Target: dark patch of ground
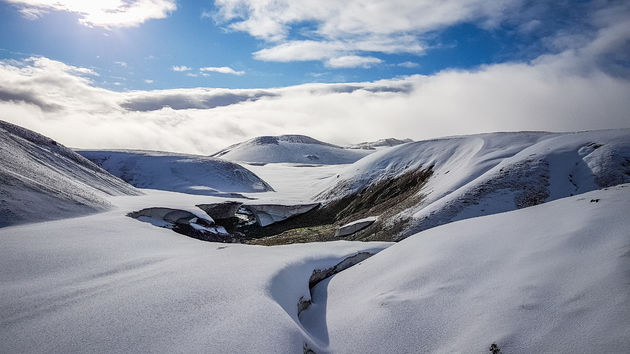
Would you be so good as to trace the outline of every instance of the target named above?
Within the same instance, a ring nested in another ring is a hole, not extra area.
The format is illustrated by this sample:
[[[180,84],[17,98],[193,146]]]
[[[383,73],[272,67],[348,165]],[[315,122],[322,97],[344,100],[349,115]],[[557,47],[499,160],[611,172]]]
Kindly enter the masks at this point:
[[[340,239],[370,241],[393,241],[404,228],[408,220],[394,217],[400,212],[420,202],[423,198],[420,190],[432,174],[432,166],[425,169],[420,169],[408,172],[396,177],[386,179],[365,187],[354,193],[330,202],[323,206],[305,213],[265,227],[249,225],[238,230],[248,237],[247,243],[266,245],[278,245],[282,244],[336,240]],[[334,237],[337,227],[368,216],[380,216],[378,221],[366,228],[354,234],[343,237]]]

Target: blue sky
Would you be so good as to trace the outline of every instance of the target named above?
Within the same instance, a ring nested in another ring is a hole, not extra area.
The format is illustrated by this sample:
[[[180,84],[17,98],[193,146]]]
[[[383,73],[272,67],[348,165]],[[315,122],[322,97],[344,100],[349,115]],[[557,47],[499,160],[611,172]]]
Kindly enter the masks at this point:
[[[563,131],[630,128],[630,2],[626,0],[225,0],[208,1],[146,0],[0,0],[0,118],[37,131],[70,146],[85,148],[131,148],[210,154],[227,146],[260,135],[302,134],[341,145],[392,137],[418,140],[450,135],[523,130]]]
[[[413,36],[413,41],[427,48],[420,53],[365,51],[350,50],[349,54],[378,59],[382,62],[356,67],[332,67],[321,60],[294,61],[289,59],[283,62],[255,58],[253,53],[268,47],[270,42],[249,32],[229,27],[235,22],[220,19],[220,10],[211,0],[198,1],[179,1],[175,3],[176,10],[170,11],[162,18],[149,19],[130,27],[115,26],[85,25],[80,23],[81,13],[49,9],[35,18],[19,12],[27,5],[0,1],[0,57],[18,59],[33,56],[42,56],[72,65],[90,68],[100,74],[94,84],[115,90],[184,88],[191,87],[264,88],[292,85],[311,82],[353,82],[368,81],[414,74],[431,74],[447,68],[468,69],[481,65],[514,60],[527,60],[540,54],[539,41],[548,34],[536,27],[527,33],[518,30],[521,22],[502,21],[492,25],[485,24],[489,15],[463,15],[461,19],[437,25],[433,28],[422,26],[405,28],[405,35]],[[291,23],[285,41],[322,38],[310,32],[325,22],[305,19]],[[547,8],[532,15],[542,19],[555,19],[546,23],[547,28],[570,27],[560,23],[568,20],[570,10],[577,5],[569,3],[551,10]],[[228,67],[245,74],[239,75],[206,72],[206,77],[198,71],[203,67]],[[185,66],[191,70],[177,72],[172,70],[173,66]],[[393,32],[386,35],[394,37],[400,34]],[[570,25],[578,26],[574,20]]]

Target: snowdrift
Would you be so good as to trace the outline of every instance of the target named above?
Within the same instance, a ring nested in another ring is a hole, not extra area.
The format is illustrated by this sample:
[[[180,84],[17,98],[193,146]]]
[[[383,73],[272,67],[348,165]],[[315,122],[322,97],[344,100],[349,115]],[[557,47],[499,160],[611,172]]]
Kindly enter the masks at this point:
[[[34,132],[0,120],[0,227],[9,225],[74,216],[107,209],[111,204],[105,198],[109,195],[136,195],[141,192],[69,149],[51,139]]]
[[[368,150],[352,149],[345,149],[339,146],[323,142],[306,136],[298,135],[284,135],[280,136],[262,136],[237,144],[231,146],[212,155],[214,157],[218,157],[232,161],[238,161],[254,163],[284,163],[321,164],[344,164],[353,163],[372,152]]]
[[[314,199],[328,203],[389,182],[412,171],[422,170],[431,171],[431,176],[416,194],[418,201],[402,210],[394,217],[390,218],[389,223],[404,223],[405,227],[396,237],[403,238],[419,231],[458,220],[518,209],[601,188],[630,182],[630,130],[617,130],[570,133],[539,133],[535,132],[483,134],[440,139],[410,143],[377,152],[347,167],[333,181],[333,185],[326,188]]]
[[[202,195],[221,195],[230,196],[230,193],[247,193],[273,191],[272,187],[249,170],[237,164],[216,158],[194,155],[179,154],[166,152],[120,150],[116,151],[94,150],[77,150],[78,153],[97,164],[114,175],[139,188],[155,189]]]
[[[386,243],[339,242],[268,247],[216,243],[201,241],[124,216],[141,205],[162,205],[177,209],[206,200],[221,200],[213,197],[150,190],[144,196],[113,198],[119,208],[83,217],[8,227],[0,230],[0,353],[59,353],[82,352],[109,353],[300,353],[310,343],[298,319],[299,298],[309,298],[309,282],[314,270],[330,268],[361,252],[375,253],[390,245]]]
[[[314,287],[311,308],[302,312],[300,319],[316,345],[315,353],[487,353],[494,342],[504,353],[624,353],[630,348],[630,284],[627,279],[630,269],[630,221],[627,214],[630,207],[630,184],[626,184],[520,210],[456,222],[419,233],[396,244],[358,265],[340,273]]]

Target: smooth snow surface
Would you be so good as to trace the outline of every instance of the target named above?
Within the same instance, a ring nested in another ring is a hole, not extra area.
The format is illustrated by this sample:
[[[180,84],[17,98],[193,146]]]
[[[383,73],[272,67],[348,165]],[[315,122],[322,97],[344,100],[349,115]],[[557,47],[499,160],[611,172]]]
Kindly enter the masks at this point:
[[[108,195],[141,194],[137,190],[123,181],[111,175],[86,159],[51,139],[34,132],[0,120],[0,227],[21,223],[48,220],[84,214],[107,209],[110,205],[106,198]]]
[[[255,173],[271,185],[276,193],[265,193],[264,197],[270,201],[282,202],[283,201],[290,201],[294,203],[302,203],[306,201],[312,201],[314,196],[317,192],[330,185],[332,181],[336,180],[336,176],[344,167],[350,165],[311,165],[284,163],[269,163],[260,165],[252,164],[244,164],[247,168]]]
[[[419,169],[432,168],[433,174],[420,193],[425,197],[420,203],[402,212],[398,217],[411,220],[408,228],[400,237],[406,237],[416,232],[453,221],[512,210],[613,185],[630,182],[630,129],[610,131],[597,131],[573,133],[496,133],[454,137],[410,143],[377,152],[343,169],[335,179],[329,179],[331,185],[323,190],[318,199],[324,201],[340,198],[372,184]]]
[[[308,283],[313,270],[329,268],[347,257],[366,251],[376,253],[391,244],[385,243],[340,242],[301,244],[273,247],[226,244],[200,241],[124,216],[127,212],[151,205],[194,211],[194,205],[203,202],[218,202],[219,198],[148,190],[144,196],[112,198],[116,210],[78,218],[2,228],[0,235],[0,353],[64,353],[75,352],[120,353],[156,352],[171,353],[302,353],[304,344],[312,345],[297,316],[299,298],[310,298]]]
[[[300,315],[303,323],[318,345],[318,353],[487,353],[491,344],[496,343],[503,353],[627,353],[630,346],[630,217],[630,184],[625,184],[516,211],[455,222],[416,234],[361,263],[314,287],[313,305]]]
[[[232,161],[237,161],[253,163],[292,163],[315,164],[345,164],[352,163],[371,153],[372,151],[356,149],[347,149],[334,145],[322,142],[306,136],[296,135],[283,135],[281,136],[265,136],[259,137],[237,144],[231,146],[212,155],[212,156],[221,158]]]
[[[237,164],[219,159],[210,157],[163,152],[141,151],[132,151],[78,150],[77,152],[113,174],[139,188],[149,188],[193,194],[210,195],[225,195],[231,193],[247,193],[268,191],[273,190],[270,186],[249,170]]]

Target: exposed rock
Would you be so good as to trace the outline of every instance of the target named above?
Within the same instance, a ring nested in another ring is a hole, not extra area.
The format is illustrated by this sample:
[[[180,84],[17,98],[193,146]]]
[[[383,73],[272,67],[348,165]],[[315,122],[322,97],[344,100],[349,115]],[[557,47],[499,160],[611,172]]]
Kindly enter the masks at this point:
[[[127,214],[127,216],[134,218],[140,221],[147,222],[159,227],[171,229],[176,232],[190,237],[205,241],[231,243],[238,243],[242,242],[242,236],[239,234],[229,234],[224,227],[216,224],[211,218],[203,218],[185,210],[157,207],[144,209]]]
[[[127,216],[137,219],[142,217],[161,220],[171,224],[180,223],[188,223],[191,219],[199,218],[194,214],[184,210],[168,208],[158,207],[154,207],[150,208],[147,208],[127,214]],[[212,224],[214,223],[212,219],[206,221],[207,223]]]
[[[272,204],[245,205],[243,206],[255,216],[257,224],[262,227],[281,221],[285,220],[293,216],[305,213],[319,206],[319,203],[313,203],[309,204],[287,205]]]
[[[366,228],[374,223],[377,219],[377,217],[368,217],[366,218],[360,219],[344,225],[339,227],[335,233],[335,236],[340,237],[350,235],[355,233]]]
[[[231,201],[226,202],[209,204],[203,204],[195,205],[198,207],[215,220],[226,219],[233,218],[238,210],[242,204],[241,202]]]
[[[319,269],[314,270],[309,280],[309,288],[311,289],[321,281],[338,273],[355,265],[372,256],[374,254],[367,252],[360,252],[352,256],[346,258],[334,266],[332,267],[321,270]]]

